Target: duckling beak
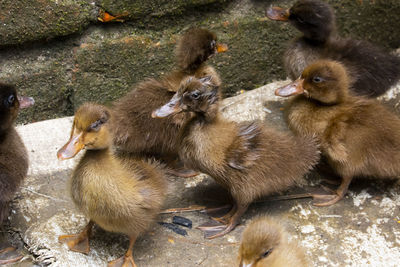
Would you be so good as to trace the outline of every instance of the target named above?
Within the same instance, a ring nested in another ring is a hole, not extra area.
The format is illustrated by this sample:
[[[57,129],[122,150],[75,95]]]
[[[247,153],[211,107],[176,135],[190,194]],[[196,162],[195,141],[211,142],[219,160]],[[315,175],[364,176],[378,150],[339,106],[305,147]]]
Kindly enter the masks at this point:
[[[22,108],[27,108],[33,105],[34,105],[35,102],[33,98],[32,97],[18,96],[19,108],[24,109]]]
[[[82,133],[72,135],[70,139],[62,148],[58,150],[57,155],[58,159],[61,160],[69,159],[74,157],[79,151],[83,149],[85,145],[84,144],[80,142],[80,137],[81,137],[83,133],[81,132]]]
[[[288,21],[289,17],[290,14],[288,9],[284,9],[279,7],[270,7],[266,12],[267,17],[272,20],[283,21]]]
[[[304,90],[303,85],[304,79],[299,78],[290,84],[279,88],[275,90],[275,95],[277,96],[288,97],[290,96],[304,93]]]
[[[161,118],[165,117],[178,113],[182,111],[182,109],[180,106],[180,99],[181,99],[176,93],[169,102],[163,106],[153,111],[151,116],[153,117],[151,118]]]
[[[217,53],[223,53],[227,51],[228,51],[228,46],[225,44],[217,43],[216,45],[216,49]]]

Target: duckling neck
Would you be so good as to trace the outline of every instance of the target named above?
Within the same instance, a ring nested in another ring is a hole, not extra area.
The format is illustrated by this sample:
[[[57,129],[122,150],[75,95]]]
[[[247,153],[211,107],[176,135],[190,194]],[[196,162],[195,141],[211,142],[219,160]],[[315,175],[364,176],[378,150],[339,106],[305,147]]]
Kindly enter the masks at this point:
[[[321,32],[306,34],[303,35],[302,38],[304,41],[306,43],[312,46],[325,46],[333,42],[338,38],[338,36],[336,32],[337,31],[333,29],[333,30],[325,32]]]
[[[4,126],[0,126],[0,143],[1,143],[5,140],[6,140],[10,133],[11,132],[15,132],[15,128],[13,126],[7,125],[6,127]]]
[[[88,158],[92,159],[96,161],[110,160],[112,157],[112,153],[110,148],[106,148],[102,149],[88,149],[85,154],[84,157],[84,158]]]
[[[197,61],[189,63],[185,65],[180,66],[180,71],[188,75],[194,75],[197,70],[204,66],[204,62],[200,60],[197,60]]]

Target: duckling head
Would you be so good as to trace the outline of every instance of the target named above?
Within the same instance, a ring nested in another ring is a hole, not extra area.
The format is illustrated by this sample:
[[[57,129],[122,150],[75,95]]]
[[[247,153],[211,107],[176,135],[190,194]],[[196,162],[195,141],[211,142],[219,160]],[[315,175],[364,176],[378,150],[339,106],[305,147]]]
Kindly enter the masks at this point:
[[[335,29],[335,18],[333,10],[327,3],[317,0],[299,0],[288,10],[278,7],[272,7],[268,9],[266,13],[268,18],[272,20],[288,21],[304,34],[304,37],[311,42],[324,43]]]
[[[17,116],[20,108],[26,108],[34,104],[34,100],[30,97],[26,97],[18,96],[16,88],[12,85],[0,83],[0,130],[3,131],[11,127]]]
[[[319,60],[308,66],[303,72],[300,78],[296,80],[292,83],[286,86],[279,88],[275,91],[275,95],[286,97],[293,95],[302,94],[321,103],[328,105],[334,105],[343,102],[348,98],[349,78],[345,67],[340,63],[336,61],[324,60]]]
[[[278,257],[286,257],[282,254],[286,241],[285,234],[281,227],[275,222],[265,217],[261,217],[252,221],[246,228],[242,236],[242,241],[239,250],[239,257],[240,267],[271,266]]]
[[[152,116],[154,118],[160,118],[165,117],[182,112],[193,112],[199,115],[215,116],[218,109],[219,91],[217,86],[212,83],[212,77],[208,76],[199,79],[191,76],[182,81],[179,89],[169,102],[163,106],[153,111]]]
[[[57,157],[61,160],[72,158],[81,150],[85,148],[91,150],[96,150],[105,149],[109,147],[111,143],[111,136],[108,128],[111,115],[109,109],[101,105],[91,103],[87,103],[83,105],[76,111],[69,141],[57,152]]]
[[[183,35],[177,45],[175,52],[179,68],[185,71],[189,72],[193,72],[198,68],[207,60],[212,56],[217,53],[221,53],[227,51],[228,49],[227,45],[223,44],[217,42],[217,38],[215,34],[205,29],[199,28],[191,28]]]

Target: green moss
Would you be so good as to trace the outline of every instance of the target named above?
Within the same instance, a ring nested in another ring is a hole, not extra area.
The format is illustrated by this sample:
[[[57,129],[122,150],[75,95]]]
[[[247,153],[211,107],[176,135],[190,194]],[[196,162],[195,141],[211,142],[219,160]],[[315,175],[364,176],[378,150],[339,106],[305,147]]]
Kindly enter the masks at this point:
[[[33,109],[22,112],[20,122],[47,119],[73,114],[73,110],[85,101],[93,101],[107,104],[123,95],[137,83],[149,77],[157,77],[170,70],[173,65],[173,51],[178,35],[190,26],[200,26],[209,28],[218,34],[220,40],[228,44],[229,52],[217,55],[210,60],[222,77],[224,96],[230,96],[241,90],[250,90],[274,80],[285,78],[281,58],[287,42],[300,33],[287,23],[261,20],[272,1],[251,1],[241,7],[238,1],[210,0],[136,1],[104,0],[96,2],[100,7],[115,15],[129,10],[128,22],[122,23],[98,24],[92,27],[80,37],[76,35],[64,39],[70,42],[58,41],[36,48],[53,62],[46,64],[37,64],[37,56],[29,47],[20,56],[18,51],[4,52],[3,58],[8,58],[8,52],[21,60],[15,68],[27,73],[26,78],[18,73],[1,72],[0,76],[17,84],[23,92],[37,97],[37,103]],[[59,36],[65,36],[81,31],[92,21],[96,20],[96,7],[89,5],[89,1],[52,1],[32,1],[24,0],[0,0],[0,10],[5,10],[7,26],[0,24],[1,45],[22,43],[27,41]],[[340,34],[368,40],[388,48],[400,48],[400,0],[365,0],[361,1],[349,0],[327,0],[335,8]],[[276,1],[288,8],[295,1]],[[56,54],[57,46],[63,46],[64,53]],[[28,67],[33,64],[37,69]]]

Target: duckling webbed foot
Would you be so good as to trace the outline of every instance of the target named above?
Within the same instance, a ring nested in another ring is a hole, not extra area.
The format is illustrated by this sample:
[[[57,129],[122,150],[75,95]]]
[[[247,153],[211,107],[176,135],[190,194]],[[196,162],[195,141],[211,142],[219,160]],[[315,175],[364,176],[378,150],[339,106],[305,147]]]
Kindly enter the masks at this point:
[[[184,178],[188,178],[196,176],[200,174],[200,173],[193,170],[188,169],[184,168],[182,169],[170,169],[168,172],[169,174],[180,177]]]
[[[18,255],[15,247],[7,247],[7,248],[0,250],[0,265],[3,265],[13,263],[20,261],[23,257],[22,255]]]
[[[216,224],[216,222],[212,222],[212,223],[209,222],[204,224],[197,227],[197,229],[198,229],[204,232],[204,237],[207,239],[212,239],[223,236],[224,235],[230,232],[236,227],[237,223],[221,224]]]
[[[219,237],[220,237],[230,232],[238,225],[240,217],[241,217],[243,213],[247,210],[248,206],[249,205],[239,205],[235,204],[229,212],[225,215],[219,218],[212,218],[216,221],[220,220],[223,221],[228,221],[224,224],[220,225],[215,225],[214,221],[214,225],[207,223],[197,227],[197,229],[198,229],[204,232],[204,234],[205,238],[209,239],[213,239]]]
[[[318,206],[329,206],[334,204],[341,200],[345,195],[351,182],[352,178],[353,177],[343,177],[341,183],[339,187],[336,191],[334,191],[324,186],[321,186],[327,191],[329,191],[334,194],[325,194],[327,195],[321,194],[314,194],[312,195],[313,199],[313,205]]]
[[[125,255],[115,260],[109,262],[107,266],[110,267],[137,267],[132,256],[133,255],[127,256]]]
[[[58,238],[59,242],[66,243],[71,251],[79,252],[84,254],[88,254],[90,250],[89,241],[89,237],[94,223],[91,220],[81,233],[72,235],[63,235]]]
[[[234,204],[229,211],[229,212],[222,216],[218,217],[216,217],[212,216],[211,219],[214,219],[212,220],[216,221],[225,225],[229,224],[229,222],[233,215],[236,213],[237,209],[237,208],[236,204]],[[209,210],[207,213],[211,215]]]
[[[115,260],[111,261],[108,263],[108,267],[137,267],[137,266],[134,261],[132,254],[133,248],[133,246],[136,240],[136,236],[131,236],[130,239],[129,247],[125,255]]]
[[[189,178],[200,174],[200,173],[193,170],[189,169],[185,167],[182,161],[178,160],[172,160],[169,158],[165,158],[164,160],[166,161],[167,165],[169,168],[168,173],[172,175],[184,178]]]

